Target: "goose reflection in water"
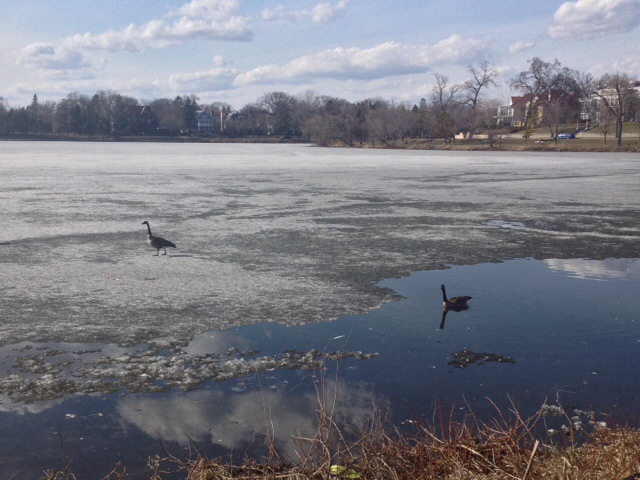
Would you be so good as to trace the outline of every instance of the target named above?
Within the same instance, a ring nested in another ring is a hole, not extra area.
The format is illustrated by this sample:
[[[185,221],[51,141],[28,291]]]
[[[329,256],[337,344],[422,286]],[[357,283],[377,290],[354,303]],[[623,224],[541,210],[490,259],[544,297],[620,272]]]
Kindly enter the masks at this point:
[[[443,311],[440,325],[439,329],[444,329],[446,317],[449,311],[453,311],[458,312],[468,310],[470,307],[466,304],[461,304],[463,305],[455,306],[443,307]]]

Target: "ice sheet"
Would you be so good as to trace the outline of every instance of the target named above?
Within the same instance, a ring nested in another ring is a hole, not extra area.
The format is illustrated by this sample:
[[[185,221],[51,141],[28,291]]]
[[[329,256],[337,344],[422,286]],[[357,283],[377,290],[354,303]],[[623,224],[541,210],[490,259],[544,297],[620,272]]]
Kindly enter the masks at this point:
[[[366,311],[393,299],[393,292],[375,286],[381,278],[406,275],[412,271],[517,258],[638,257],[640,165],[635,154],[454,153],[352,149],[325,149],[304,145],[262,145],[35,142],[0,142],[0,313],[0,343],[60,341],[132,344],[159,338],[188,339],[207,330],[266,321],[293,324],[330,320],[344,314]],[[179,248],[159,257],[146,245],[146,219],[155,234],[175,242]],[[495,228],[509,224],[519,228]]]

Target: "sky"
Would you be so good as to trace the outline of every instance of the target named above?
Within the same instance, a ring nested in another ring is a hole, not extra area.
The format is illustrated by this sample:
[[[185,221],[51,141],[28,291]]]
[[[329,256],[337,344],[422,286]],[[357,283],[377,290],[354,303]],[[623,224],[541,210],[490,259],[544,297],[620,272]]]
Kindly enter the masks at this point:
[[[640,78],[640,0],[590,0],[517,2],[490,0],[125,0],[0,0],[2,15],[0,31],[0,95],[12,106],[27,106],[35,93],[40,100],[58,101],[73,92],[89,95],[106,89],[136,98],[142,103],[159,98],[174,98],[178,95],[196,95],[201,103],[226,102],[236,110],[270,92],[279,91],[298,96],[310,91],[353,101],[377,97],[414,104],[432,94],[435,73],[446,76],[452,84],[470,78],[466,67],[488,61],[500,72],[500,86],[491,94],[505,100],[510,95],[509,80],[528,67],[527,61],[535,56],[547,61],[558,60],[566,67],[596,74],[622,72]]]

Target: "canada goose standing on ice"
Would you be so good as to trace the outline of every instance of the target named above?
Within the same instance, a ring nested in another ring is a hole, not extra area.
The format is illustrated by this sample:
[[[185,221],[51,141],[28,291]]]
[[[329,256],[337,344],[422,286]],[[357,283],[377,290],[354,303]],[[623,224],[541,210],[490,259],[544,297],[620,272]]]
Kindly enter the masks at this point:
[[[177,248],[175,244],[163,238],[154,236],[152,234],[150,226],[148,220],[141,223],[147,225],[148,233],[147,243],[152,247],[156,249],[157,253],[153,256],[158,256],[160,249],[164,250],[163,256],[167,254],[166,247],[170,247]]]
[[[468,309],[467,302],[474,297],[468,296],[460,296],[449,298],[447,298],[445,287],[445,285],[441,285],[441,287],[443,298],[443,308],[446,310],[457,310],[459,311]]]

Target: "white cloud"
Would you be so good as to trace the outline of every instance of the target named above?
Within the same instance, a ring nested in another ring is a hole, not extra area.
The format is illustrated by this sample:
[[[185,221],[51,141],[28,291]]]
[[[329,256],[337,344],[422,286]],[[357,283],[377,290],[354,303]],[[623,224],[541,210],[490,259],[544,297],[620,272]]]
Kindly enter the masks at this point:
[[[35,79],[15,84],[9,91],[14,94],[24,97],[26,95],[30,96],[36,91],[41,97],[60,98],[71,92],[78,92],[89,95],[101,90],[111,90],[138,98],[148,98],[181,95],[187,93],[192,93],[200,95],[213,92],[217,93],[234,88],[232,83],[237,74],[236,70],[229,67],[223,56],[215,56],[212,63],[211,69],[187,73],[176,73],[163,77],[153,79],[121,78],[101,79],[89,71],[49,71]]]
[[[178,18],[171,22],[160,19],[154,19],[140,26],[133,24],[121,30],[107,32],[95,35],[88,33],[81,35],[75,35],[64,40],[63,44],[71,48],[88,49],[95,49],[109,51],[141,51],[151,48],[160,48],[181,43],[185,41],[200,38],[212,40],[229,40],[244,41],[252,38],[248,18],[238,14],[239,4],[237,0],[193,0],[169,16]]]
[[[196,39],[244,41],[251,39],[249,19],[239,14],[239,2],[235,0],[192,0],[168,16],[173,20],[153,19],[139,26],[132,24],[123,29],[94,34],[89,33],[73,35],[62,40],[58,47],[51,44],[35,43],[24,47],[19,55],[20,61],[24,64],[44,69],[72,69],[85,68],[90,66],[83,53],[89,50],[96,50],[112,52],[123,51],[143,51],[147,49],[161,48]]]
[[[226,60],[221,56],[215,56],[213,63],[213,69],[184,74],[174,74],[169,77],[168,83],[170,88],[176,91],[187,92],[203,92],[224,90],[232,88],[232,83],[237,73],[234,69],[228,68]]]
[[[92,94],[100,90],[114,90],[124,94],[128,94],[132,88],[142,87],[146,89],[147,83],[143,84],[134,80],[123,81],[113,80],[103,81],[97,80],[95,76],[89,75],[85,77],[76,77],[60,72],[60,75],[48,75],[44,78],[14,84],[10,90],[11,93],[22,97],[29,96],[29,99],[36,91],[40,98],[48,98],[57,100],[67,95],[71,92],[78,92],[82,94]]]
[[[630,32],[640,25],[640,1],[636,0],[579,0],[563,3],[555,13],[552,24],[548,27],[548,34],[553,38],[559,38],[575,40],[587,39],[607,34]]]
[[[640,46],[632,50],[617,61],[613,63],[613,67],[616,71],[627,72],[640,72]]]
[[[75,51],[62,47],[57,47],[48,43],[33,43],[23,48],[19,53],[17,57],[18,62],[29,66],[47,70],[81,70],[90,66],[90,64],[81,52]]]
[[[239,2],[236,0],[192,0],[191,2],[182,6],[169,16],[177,16],[182,17],[208,19],[214,21],[223,21],[229,18],[233,18],[237,13],[239,9]]]
[[[321,3],[316,5],[312,10],[312,18],[314,22],[318,23],[322,23],[327,22],[332,20],[341,14],[345,9],[347,5],[347,1],[343,0],[334,5],[327,3]]]
[[[518,41],[514,43],[509,47],[509,52],[513,54],[514,53],[518,53],[524,51],[529,50],[535,47],[536,44],[532,42],[528,42]]]
[[[268,65],[260,66],[238,76],[233,84],[237,86],[260,83],[283,82],[301,82],[316,78],[335,78],[339,79],[350,78],[371,79],[399,75],[425,72],[434,65],[464,63],[475,60],[486,48],[485,42],[477,39],[465,39],[455,34],[433,45],[404,45],[394,42],[388,42],[366,49],[356,47],[331,49],[300,57],[282,66],[276,65]]]
[[[300,21],[311,20],[316,23],[325,23],[333,20],[344,12],[347,6],[349,0],[342,0],[334,4],[325,2],[316,4],[311,10],[303,10],[287,11],[284,6],[279,5],[272,9],[264,9],[262,13],[262,19],[267,22],[276,21]]]

